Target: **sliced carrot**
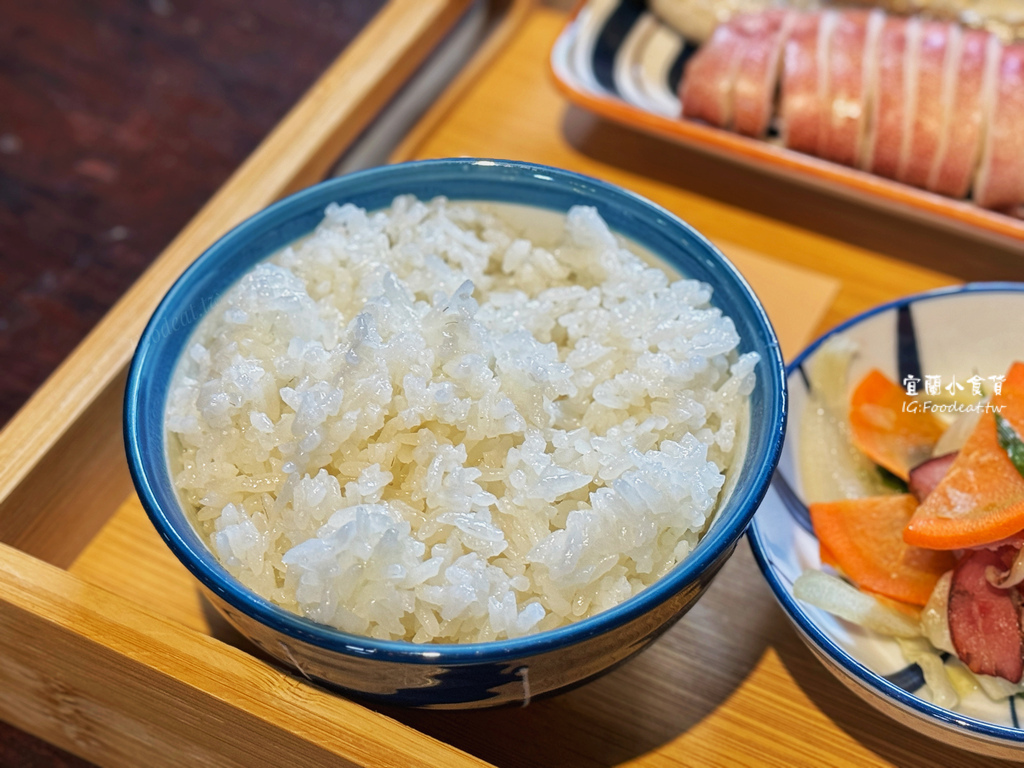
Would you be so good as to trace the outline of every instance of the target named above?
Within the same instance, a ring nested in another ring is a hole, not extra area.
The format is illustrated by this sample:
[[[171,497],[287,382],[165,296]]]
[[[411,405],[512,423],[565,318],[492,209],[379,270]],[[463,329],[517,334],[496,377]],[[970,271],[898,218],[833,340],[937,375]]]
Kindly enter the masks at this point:
[[[1024,479],[998,441],[995,418],[991,411],[984,413],[945,476],[914,514],[903,534],[904,541],[910,544],[935,549],[957,549],[983,546],[1011,536],[1024,529]],[[1020,433],[1024,433],[1024,362],[1012,366],[999,394],[992,397],[990,404]]]
[[[856,387],[851,400],[850,421],[853,444],[873,461],[904,480],[908,480],[910,470],[930,457],[933,448],[944,430],[942,422],[932,413],[919,410],[921,404],[908,396],[904,390],[878,370],[873,368]]]
[[[886,597],[876,592],[874,595],[878,601],[887,606],[899,611],[916,620],[920,619],[921,605],[914,605],[898,600]],[[819,539],[819,544],[820,560],[823,565],[827,565],[839,570],[843,570],[836,557],[831,552],[825,544]]]
[[[875,593],[875,598],[881,603],[886,606],[899,611],[910,618],[919,621],[921,617],[922,606],[918,605],[912,605],[908,603],[883,596]]]
[[[839,563],[834,554],[830,551],[825,543],[819,538],[819,558],[822,564],[830,566],[837,569],[841,569]]]
[[[917,507],[917,500],[910,493],[812,504],[810,510],[813,526],[822,548],[841,570],[860,588],[906,603],[921,606],[926,604],[939,577],[954,566],[953,554],[923,549],[905,544],[901,533]]]

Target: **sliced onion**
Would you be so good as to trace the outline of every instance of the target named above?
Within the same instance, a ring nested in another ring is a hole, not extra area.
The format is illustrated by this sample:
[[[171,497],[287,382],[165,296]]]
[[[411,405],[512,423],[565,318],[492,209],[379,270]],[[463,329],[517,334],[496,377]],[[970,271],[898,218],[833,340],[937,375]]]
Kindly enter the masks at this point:
[[[857,351],[857,344],[847,337],[840,334],[832,337],[823,344],[809,361],[805,369],[814,394],[822,406],[837,416],[845,416],[848,409],[848,383],[849,367]]]
[[[910,663],[915,663],[920,667],[926,684],[931,692],[933,702],[938,706],[946,708],[953,708],[959,701],[959,697],[948,675],[943,661],[931,646],[928,641],[922,638],[915,639],[897,638],[899,644],[905,659]]]
[[[946,672],[956,691],[959,697],[963,699],[971,695],[980,690],[980,686],[977,676],[972,673],[956,656],[951,656],[945,663]]]
[[[1012,696],[1015,696],[1024,691],[1024,687],[1020,684],[1016,684],[999,677],[975,674],[975,676],[981,688],[988,697],[995,701],[1001,701]]]
[[[796,598],[828,612],[838,617],[885,635],[908,638],[922,637],[920,622],[881,603],[873,597],[840,579],[820,571],[807,570],[794,582],[793,593]]]
[[[810,503],[880,495],[893,492],[883,482],[874,464],[852,444],[847,414],[848,406],[848,368],[857,347],[853,342],[842,336],[835,336],[823,345],[808,363],[806,371],[812,387],[802,416],[798,450],[802,497]]]
[[[1024,684],[1015,684],[999,677],[976,674],[970,671],[965,664],[954,656],[947,661],[946,666],[947,674],[961,698],[965,698],[979,688],[993,701],[1001,701],[1024,692]]]
[[[1024,547],[1017,552],[1013,563],[1008,570],[1002,571],[994,566],[989,566],[986,570],[986,578],[991,585],[1000,589],[1007,589],[1017,585],[1024,581]]]
[[[937,457],[959,451],[975,428],[984,409],[981,403],[978,410],[966,412],[957,417],[944,431],[932,450],[932,457]]]
[[[956,655],[949,628],[948,611],[948,602],[950,586],[952,581],[952,570],[942,575],[937,582],[929,599],[921,613],[921,628],[923,634],[935,648]]]

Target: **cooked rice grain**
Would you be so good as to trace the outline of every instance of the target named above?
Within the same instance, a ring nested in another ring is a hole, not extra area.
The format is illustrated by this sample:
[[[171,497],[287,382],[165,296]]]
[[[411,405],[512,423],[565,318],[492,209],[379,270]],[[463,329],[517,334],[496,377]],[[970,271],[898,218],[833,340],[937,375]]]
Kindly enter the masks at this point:
[[[569,210],[557,242],[545,248],[524,238],[497,208],[397,197],[389,210],[370,214],[352,205],[330,205],[316,232],[252,269],[219,300],[199,325],[176,370],[165,417],[176,485],[200,532],[227,569],[254,592],[315,621],[369,637],[430,642],[492,641],[558,627],[614,606],[663,576],[691,551],[709,523],[742,432],[757,356],[738,354],[735,325],[710,303],[711,288],[694,280],[673,281],[624,247],[592,207]]]

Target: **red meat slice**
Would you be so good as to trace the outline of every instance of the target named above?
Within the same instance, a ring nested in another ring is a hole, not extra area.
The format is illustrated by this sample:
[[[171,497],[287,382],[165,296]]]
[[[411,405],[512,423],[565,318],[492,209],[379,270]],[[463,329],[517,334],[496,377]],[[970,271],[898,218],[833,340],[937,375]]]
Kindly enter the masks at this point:
[[[906,56],[908,45],[908,28],[912,25],[904,18],[887,18],[881,32],[876,73],[872,79],[875,84],[871,110],[869,131],[862,167],[875,173],[892,178],[897,176],[902,149],[907,96],[905,84]]]
[[[908,154],[901,158],[899,180],[912,185],[922,187],[926,186],[944,135],[949,114],[950,101],[944,97],[946,90],[946,76],[952,74],[947,66],[947,59],[957,52],[949,45],[952,37],[956,36],[954,25],[938,22],[926,22],[921,25],[921,32],[914,50],[917,54],[915,65],[909,68],[916,76],[910,86],[915,92],[916,117],[910,125]]]
[[[765,136],[774,112],[783,47],[795,17],[794,13],[778,10],[772,10],[758,15],[738,17],[734,22],[740,26],[744,41],[734,87],[735,130],[742,134],[759,138]]]
[[[969,550],[959,562],[954,570],[949,596],[948,615],[951,638],[958,656],[974,673],[1000,676],[1014,683],[1020,682],[1024,668],[1024,659],[1018,608],[1014,599],[1015,589],[1002,590],[992,586],[986,578],[986,570],[991,566],[1002,572],[1007,566],[1006,557],[1011,561],[1015,552],[1011,547],[999,551],[985,550]]]
[[[974,200],[979,206],[1010,211],[1024,201],[1024,100],[1024,44],[1005,46],[1002,52],[991,113],[974,190]]]
[[[1010,211],[1024,203],[1024,109],[1024,43],[1004,47],[991,35],[944,23],[886,16],[878,11],[829,11],[805,14],[774,10],[761,14],[742,15],[719,27],[688,63],[680,93],[684,116],[755,137],[764,137],[775,109],[776,86],[781,78],[779,108],[784,146],[951,196],[964,197],[973,183],[973,198],[979,206]]]
[[[819,40],[823,14],[800,15],[794,23],[783,52],[783,67],[781,89],[781,111],[783,140],[786,146],[792,149],[813,154],[817,153],[823,111],[822,86],[819,62]]]
[[[852,11],[840,14],[831,38],[828,54],[828,80],[827,111],[822,139],[819,143],[821,157],[847,165],[855,165],[859,156],[866,129],[868,63],[876,54],[877,38],[885,18],[881,12]]]
[[[958,198],[966,197],[978,163],[981,144],[985,95],[992,92],[1001,47],[995,37],[985,32],[971,30],[963,31],[959,46],[959,56],[953,67],[953,80],[950,84],[954,94],[950,100],[948,127],[941,144],[927,187],[931,191]]]
[[[734,117],[734,86],[742,54],[743,40],[731,24],[724,24],[717,27],[711,38],[693,55],[686,65],[680,93],[684,117],[699,119],[721,128],[732,129]]]
[[[877,10],[870,15],[868,33],[865,45],[863,70],[865,92],[863,133],[858,151],[856,166],[862,169],[869,169],[873,159],[875,139],[877,132],[878,94],[878,83],[881,52],[882,32],[888,20],[885,14]]]
[[[909,476],[908,487],[910,491],[917,499],[920,504],[939,483],[945,475],[959,453],[955,451],[928,460],[911,469]]]
[[[903,179],[910,160],[911,143],[918,109],[917,98],[917,77],[919,69],[923,22],[917,17],[908,18],[906,29],[903,70],[903,100],[902,113],[903,125],[900,134],[900,149],[896,172],[896,179]]]

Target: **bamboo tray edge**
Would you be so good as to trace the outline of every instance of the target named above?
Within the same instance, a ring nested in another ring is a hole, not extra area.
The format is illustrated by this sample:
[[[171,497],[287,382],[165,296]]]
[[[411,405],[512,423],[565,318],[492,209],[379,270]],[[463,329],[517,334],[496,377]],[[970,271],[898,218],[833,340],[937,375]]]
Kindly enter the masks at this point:
[[[472,0],[392,0],[388,3],[0,434],[0,718],[98,765],[211,766],[335,764],[342,765],[483,765],[482,761],[385,716],[305,684],[234,647],[108,591],[66,571],[132,492],[121,439],[121,404],[127,366],[143,326],[162,295],[193,258],[230,227],[280,197],[320,179],[469,7]],[[491,56],[532,3],[517,0],[476,58]]]

